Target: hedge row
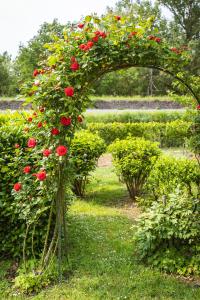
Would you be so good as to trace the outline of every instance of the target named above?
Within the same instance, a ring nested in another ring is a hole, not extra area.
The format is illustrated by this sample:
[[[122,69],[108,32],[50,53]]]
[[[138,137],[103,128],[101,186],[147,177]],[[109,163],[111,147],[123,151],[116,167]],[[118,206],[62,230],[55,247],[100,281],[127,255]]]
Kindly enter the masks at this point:
[[[180,111],[157,111],[153,112],[151,111],[137,112],[135,111],[131,112],[122,111],[118,112],[95,113],[87,112],[83,115],[85,119],[84,126],[89,123],[111,123],[118,122],[122,123],[153,122],[169,122],[177,120],[190,121],[195,112],[191,111],[186,112]],[[0,124],[11,123],[9,122],[18,123],[23,123],[27,117],[31,114],[31,111],[17,112],[12,112],[8,111],[4,113],[0,113]]]
[[[129,112],[125,112],[122,111],[118,112],[110,112],[102,113],[88,112],[84,114],[86,123],[109,123],[118,122],[125,123],[132,122],[130,123],[141,122],[169,122],[177,120],[188,121],[192,120],[191,119],[191,115],[192,111],[188,112],[178,111],[159,111],[151,112],[153,111],[135,112],[137,111]]]
[[[144,123],[137,122],[139,123],[106,123],[108,124],[100,123],[91,123],[87,125],[88,130],[94,133],[98,133],[98,134],[105,142],[108,145],[117,139],[123,139],[129,136],[136,137],[142,137],[148,140],[159,142],[161,147],[175,147],[184,146],[186,139],[189,135],[189,129],[192,123],[184,121],[177,121],[179,120],[171,122],[163,123],[154,122]]]

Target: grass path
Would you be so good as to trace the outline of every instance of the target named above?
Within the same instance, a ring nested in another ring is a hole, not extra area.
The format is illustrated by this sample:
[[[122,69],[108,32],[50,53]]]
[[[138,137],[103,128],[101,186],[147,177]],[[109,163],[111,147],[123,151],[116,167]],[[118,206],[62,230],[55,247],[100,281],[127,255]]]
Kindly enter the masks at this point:
[[[176,279],[146,267],[137,262],[137,258],[134,254],[134,245],[133,241],[134,229],[133,227],[134,219],[129,218],[124,214],[121,206],[122,200],[126,198],[127,193],[123,185],[118,183],[117,179],[113,173],[112,167],[105,167],[97,169],[91,182],[88,188],[88,199],[74,202],[70,208],[69,219],[70,261],[73,272],[69,280],[61,285],[57,285],[42,292],[36,296],[29,298],[25,297],[5,298],[0,297],[0,299],[28,299],[41,300],[45,299],[85,300],[148,300],[152,299],[179,300],[200,300],[200,290],[181,282]],[[0,286],[3,291],[5,287],[1,282]]]

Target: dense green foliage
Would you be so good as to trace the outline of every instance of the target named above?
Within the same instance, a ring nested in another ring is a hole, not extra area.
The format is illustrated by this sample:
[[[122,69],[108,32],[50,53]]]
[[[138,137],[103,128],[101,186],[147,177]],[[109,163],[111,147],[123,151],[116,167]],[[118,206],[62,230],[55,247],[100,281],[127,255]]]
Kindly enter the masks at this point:
[[[73,166],[74,173],[73,188],[74,193],[78,196],[83,197],[85,193],[85,189],[88,179],[89,173],[95,169],[97,161],[100,156],[105,150],[105,144],[103,140],[96,134],[83,130],[76,133],[71,146],[71,158]]]
[[[162,201],[154,202],[150,208],[146,212],[142,214],[137,225],[137,231],[135,236],[135,240],[137,249],[137,254],[142,259],[153,266],[168,272],[175,272],[182,275],[196,274],[200,275],[200,243],[199,239],[200,233],[200,203],[199,199],[190,198],[180,193],[171,194],[167,202],[163,203]]]
[[[16,81],[16,76],[15,76],[12,64],[11,58],[6,51],[2,54],[0,54],[0,96],[11,96],[16,94],[17,90],[16,91],[17,86]]]
[[[148,188],[150,194],[154,196],[154,200],[157,200],[163,196],[165,197],[166,202],[170,194],[176,192],[177,187],[184,192],[187,192],[187,196],[192,196],[197,198],[200,197],[200,170],[196,160],[193,160],[185,158],[177,158],[169,156],[162,155],[157,161],[148,179],[147,186],[147,190]]]
[[[103,138],[107,145],[108,145],[114,141],[118,138],[121,139],[125,138],[129,136],[136,137],[142,137],[152,141],[156,141],[160,143],[161,147],[175,147],[184,146],[189,133],[188,130],[191,124],[191,123],[183,121],[176,120],[176,121],[164,123],[153,122],[143,123],[142,122],[138,123],[119,123],[115,122],[111,123],[88,123],[87,129],[94,133],[98,133],[101,138]]]
[[[126,185],[131,199],[136,200],[140,194],[145,183],[149,175],[151,170],[156,162],[157,159],[160,154],[160,151],[157,143],[150,142],[145,140],[141,138],[133,138],[125,140],[118,140],[111,144],[108,149],[112,153],[116,170],[120,178]]]
[[[48,210],[48,199],[42,199],[40,196],[37,201],[33,201],[31,194],[27,194],[22,201],[15,200],[12,191],[13,187],[24,168],[24,160],[27,159],[29,151],[26,150],[26,137],[20,128],[11,126],[1,127],[0,138],[0,176],[1,180],[0,185],[0,238],[1,242],[0,247],[0,254],[3,255],[15,257],[21,257],[23,250],[23,243],[27,228],[29,227],[29,230],[26,242],[27,246],[26,256],[34,255],[38,255],[38,252],[41,248],[41,242],[43,239],[45,232],[45,226],[47,219],[46,211]],[[31,184],[30,189],[32,193],[35,193],[35,186]],[[37,219],[36,225],[32,226],[32,219]],[[34,247],[34,254],[31,252]],[[19,148],[15,145],[19,144]]]

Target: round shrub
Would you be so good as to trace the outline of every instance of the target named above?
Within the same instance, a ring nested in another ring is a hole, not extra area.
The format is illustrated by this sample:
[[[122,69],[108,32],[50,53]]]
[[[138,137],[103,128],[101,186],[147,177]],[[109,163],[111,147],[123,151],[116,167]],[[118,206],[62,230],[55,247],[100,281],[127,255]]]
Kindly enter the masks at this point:
[[[74,174],[73,185],[73,190],[76,195],[82,197],[85,193],[85,188],[88,178],[89,173],[95,169],[97,162],[98,158],[102,155],[106,148],[104,141],[96,134],[94,134],[86,130],[81,130],[75,134],[75,136],[72,142],[71,149],[71,158],[73,165]]]
[[[188,195],[197,197],[200,193],[200,170],[196,160],[193,160],[185,158],[177,158],[165,155],[162,155],[157,161],[147,181],[146,186],[148,192],[152,195],[154,200],[157,200],[159,197],[164,196],[168,197],[169,194],[175,192],[177,186],[182,190],[187,191]]]
[[[157,143],[145,140],[141,138],[130,138],[125,140],[118,140],[112,144],[108,148],[112,154],[114,159],[114,164],[116,168],[118,174],[122,180],[126,185],[131,199],[136,200],[136,197],[140,195],[142,189],[149,175],[151,170],[156,162],[157,159],[161,152],[159,148]]]
[[[149,264],[162,270],[169,272],[175,272],[183,275],[196,274],[200,275],[200,242],[199,238],[200,234],[200,201],[199,201],[178,192],[174,194],[171,194],[168,200],[165,204],[161,201],[153,203],[151,207],[147,209],[145,213],[142,214],[136,226],[137,231],[134,238],[135,242],[137,255],[140,259]]]

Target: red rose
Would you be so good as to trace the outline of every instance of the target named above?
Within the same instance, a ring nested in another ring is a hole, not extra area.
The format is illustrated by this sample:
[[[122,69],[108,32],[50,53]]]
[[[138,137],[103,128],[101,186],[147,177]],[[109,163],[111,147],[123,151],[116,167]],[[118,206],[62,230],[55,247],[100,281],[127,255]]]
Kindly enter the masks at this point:
[[[121,17],[119,16],[115,16],[115,18],[117,21],[121,20]]]
[[[155,40],[158,44],[159,43],[161,42],[161,38],[155,37],[154,41]]]
[[[56,148],[56,152],[59,156],[63,156],[67,154],[68,150],[68,148],[62,145],[61,145]]]
[[[34,117],[37,117],[37,113],[35,111],[33,114]]]
[[[101,32],[100,34],[102,38],[106,38],[107,36],[108,35],[104,32]]]
[[[72,71],[75,71],[79,69],[79,66],[78,62],[73,62],[75,63],[72,63],[70,67]]]
[[[22,186],[21,183],[17,183],[13,185],[15,186],[13,187],[15,191],[17,191],[21,190]]]
[[[24,166],[23,172],[26,174],[30,173],[31,169],[31,167],[30,166],[26,166],[25,168]]]
[[[79,47],[81,50],[84,50],[88,47],[84,44],[80,44]]]
[[[83,22],[82,24],[81,22],[79,25],[78,23],[78,28],[82,29],[84,26]]]
[[[149,36],[148,37],[149,40],[154,40],[155,38],[155,36],[151,35]]]
[[[56,128],[52,128],[51,133],[53,135],[57,135],[61,132]]]
[[[74,95],[74,88],[70,86],[71,87],[66,87],[64,90],[65,95],[71,97]]]
[[[71,125],[71,119],[69,116],[68,118],[63,116],[63,117],[60,118],[60,123],[65,126],[67,126]]]
[[[137,35],[137,31],[134,31],[130,33],[128,37],[131,38],[133,36]]]
[[[46,148],[43,152],[43,156],[47,157],[51,154],[51,150],[47,149]]]
[[[38,180],[42,181],[46,179],[46,172],[44,171],[42,171],[38,173],[37,172],[36,176]]]
[[[97,34],[96,36],[92,38],[93,42],[98,42],[99,36]]]
[[[198,110],[200,110],[200,104],[198,104],[196,108]]]
[[[94,43],[92,41],[88,41],[87,44],[87,45],[89,48],[93,47]]]
[[[170,50],[175,53],[178,54],[182,53],[180,52],[182,51],[176,48],[171,48]]]
[[[42,126],[42,122],[39,122],[37,125],[38,128],[41,128]]]
[[[38,69],[35,69],[33,72],[33,76],[35,77],[40,73]]]
[[[28,142],[28,146],[29,148],[33,148],[37,145],[37,141],[33,138],[29,138]]]
[[[40,74],[44,74],[45,72],[44,68],[43,70],[42,68],[40,71]]]
[[[14,146],[16,149],[21,147],[20,146],[20,145],[16,143]]]
[[[30,117],[26,120],[29,122],[32,122],[32,117]]]
[[[80,114],[77,118],[78,122],[81,123],[83,122],[83,118]]]
[[[42,112],[46,111],[45,110],[45,108],[41,106],[40,108],[39,106],[39,111]]]

